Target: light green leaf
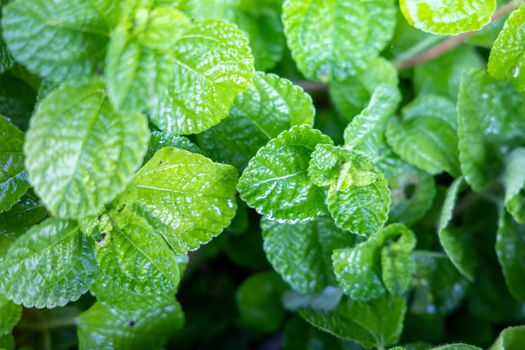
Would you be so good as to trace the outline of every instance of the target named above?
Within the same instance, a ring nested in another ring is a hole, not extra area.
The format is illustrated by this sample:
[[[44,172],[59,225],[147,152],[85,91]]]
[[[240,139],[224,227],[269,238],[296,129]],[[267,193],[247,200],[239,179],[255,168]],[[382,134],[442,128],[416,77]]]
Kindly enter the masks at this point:
[[[2,32],[0,29],[0,74],[1,74],[8,70],[13,66],[15,62],[12,56],[7,47],[7,45],[4,41],[2,37]]]
[[[268,272],[262,272],[251,276],[244,280],[237,291],[236,296],[237,305],[239,310],[239,322],[245,327],[266,333],[271,333],[276,331],[283,321],[285,314],[281,301],[282,295],[287,286],[275,272],[270,271]]]
[[[333,250],[352,246],[355,241],[355,236],[336,227],[331,218],[323,217],[308,222],[295,224],[275,222],[263,217],[261,221],[261,226],[264,242],[264,249],[268,259],[274,268],[293,289],[303,293],[311,294],[319,292],[329,285],[335,285],[335,278],[332,267],[331,256]]]
[[[377,57],[371,61],[370,65],[364,69],[360,70],[354,75],[348,76],[343,79],[337,79],[330,82],[330,87],[329,91],[332,101],[339,112],[346,118],[350,120],[366,108],[374,92],[379,85],[383,84],[393,86],[398,86],[398,76],[397,71],[391,63],[382,57]],[[373,66],[373,69],[368,68]]]
[[[522,347],[525,342],[525,326],[506,327],[501,333],[495,343],[491,346],[489,350],[518,350]]]
[[[111,205],[118,211],[126,208],[145,220],[157,235],[167,243],[176,255],[185,255],[188,251],[197,249],[200,245],[208,242],[230,224],[236,212],[235,188],[237,177],[237,172],[235,168],[229,165],[214,163],[206,157],[170,147],[166,147],[157,152],[137,173],[127,188]]]
[[[26,307],[51,308],[64,305],[71,301],[75,301],[86,292],[96,276],[97,269],[92,242],[81,234],[79,227],[72,221],[62,220],[51,218],[34,227],[16,241],[9,249],[6,256],[0,263],[0,270],[5,272],[0,276],[0,293],[17,304],[22,304]]]
[[[496,79],[507,79],[513,81],[520,92],[525,92],[525,75],[523,71],[525,70],[525,44],[523,40],[525,17],[525,7],[522,6],[512,13],[506,21],[504,26],[493,45],[490,55],[487,68],[489,73]]]
[[[457,148],[458,139],[457,134],[457,117],[455,105],[447,99],[438,96],[428,95],[421,95],[403,109],[403,119],[395,118],[391,119],[386,130],[386,135],[388,143],[397,154],[404,160],[433,175],[445,171],[454,176],[458,176],[460,172],[460,167]]]
[[[353,118],[347,127],[344,132],[345,147],[351,149],[355,148],[362,144],[375,133],[381,132],[389,118],[394,114],[401,100],[401,96],[397,86],[389,85],[379,85],[374,91],[368,105],[360,114]]]
[[[413,80],[415,87],[416,95],[425,94],[437,95],[447,97],[453,101],[457,100],[460,87],[461,79],[463,72],[469,69],[478,69],[483,68],[485,64],[482,58],[475,48],[470,46],[460,46],[433,59],[414,66],[414,76]]]
[[[47,211],[34,195],[30,192],[29,192],[18,200],[9,211],[0,214],[0,237],[5,236],[17,236],[25,232],[32,226],[43,220],[47,215]]]
[[[468,184],[476,191],[482,191],[489,185],[494,178],[498,178],[502,173],[504,155],[511,149],[517,146],[522,146],[525,135],[525,100],[514,88],[504,81],[493,80],[486,72],[473,70],[464,74],[461,86],[458,102],[458,119],[459,153],[462,171]]]
[[[469,345],[465,344],[458,343],[454,344],[450,344],[437,347],[430,349],[433,350],[482,350],[482,349],[476,346]]]
[[[505,206],[507,210],[519,224],[525,224],[525,164],[525,148],[518,148],[511,152],[506,159],[506,166],[503,179],[506,188],[505,191]]]
[[[151,120],[162,130],[178,134],[193,134],[202,132],[217,124],[227,116],[237,94],[245,91],[250,87],[254,73],[253,58],[249,47],[248,40],[245,36],[235,25],[219,20],[196,21],[177,41],[172,48],[175,57],[174,68],[174,77],[169,88],[158,104],[151,112]]]
[[[286,309],[290,311],[296,311],[303,308],[312,309],[320,311],[330,311],[336,308],[343,297],[343,293],[342,289],[330,286],[328,286],[319,293],[315,294],[303,294],[292,289],[285,292],[283,296],[283,303]]]
[[[352,301],[351,299],[343,299],[336,309],[329,312],[325,312],[305,309],[300,311],[300,315],[313,325],[335,336],[354,341],[369,349],[375,347],[383,350],[386,346],[395,344],[398,340],[401,334],[403,326],[403,321],[406,310],[406,302],[403,297],[389,296],[386,296],[367,302]]]
[[[399,294],[408,288],[408,284],[414,268],[410,255],[415,246],[416,241],[413,232],[401,224],[392,224],[383,229],[366,241],[348,249],[337,249],[333,251],[332,257],[335,275],[344,292],[354,300],[360,300],[367,301],[378,297],[388,292]]]
[[[199,135],[198,139],[203,148],[211,154],[214,159],[234,165],[240,169],[244,168],[252,157],[256,154],[257,150],[284,131],[295,125],[300,125],[304,124],[313,126],[315,111],[311,98],[300,87],[296,86],[290,81],[273,74],[266,74],[258,71],[254,77],[252,86],[246,91],[237,96],[227,118],[216,126]]]
[[[53,1],[43,0],[17,0],[11,2],[4,8],[2,22],[4,38],[15,59],[25,65],[29,70],[42,76],[56,81],[85,79],[94,73],[101,63],[112,25],[109,21],[111,16],[110,4],[119,2],[108,0],[95,2],[86,0]]]
[[[119,115],[113,108],[107,97],[103,84],[98,81],[89,84],[76,87],[65,84],[41,101],[32,120],[25,144],[26,164],[31,182],[36,192],[53,215],[65,218],[80,218],[97,213],[120,192],[124,189],[141,163],[147,148],[147,142],[149,135],[146,118],[139,114]]]
[[[341,80],[366,68],[385,46],[392,36],[396,21],[394,4],[392,0],[338,2],[319,0],[286,0],[283,5],[283,23],[289,47],[300,71],[309,79],[322,81]]]
[[[496,241],[496,252],[501,265],[506,284],[510,292],[515,299],[521,301],[525,301],[525,282],[523,278],[523,273],[525,266],[525,255],[522,253],[525,248],[525,225],[521,225],[515,222],[511,216],[503,211],[500,215],[498,231]]]
[[[152,2],[130,1],[126,4],[126,9],[119,24],[111,34],[106,61],[105,75],[107,83],[109,97],[116,110],[125,113],[139,112],[144,109],[157,106],[173,79],[176,63],[173,48],[179,38],[190,25],[190,20],[179,11],[166,8],[154,8]]]
[[[391,193],[391,203],[389,215],[389,221],[409,224],[414,222],[421,218],[431,207],[436,193],[435,182],[432,176],[391,154],[377,163],[377,167],[383,174],[388,183]]]
[[[237,187],[241,197],[247,204],[261,214],[275,220],[307,221],[326,213],[323,190],[315,186],[309,181],[307,171],[311,156],[317,144],[331,144],[330,138],[307,125],[293,127],[289,130],[282,133],[259,150],[256,155],[249,163],[239,180]]]
[[[162,297],[148,297],[129,305],[125,309],[102,302],[97,302],[88,310],[80,315],[78,322],[79,349],[153,349],[162,349],[171,334],[184,326],[184,316],[180,304],[176,302],[173,296],[164,296]]]
[[[9,210],[25,192],[29,189],[28,174],[24,167],[24,156],[23,152],[24,138],[24,133],[20,131],[17,127],[10,123],[4,116],[0,115],[0,213]]]
[[[453,212],[456,202],[458,195],[464,184],[464,180],[463,177],[459,177],[451,184],[448,190],[444,201],[439,220],[438,225],[438,232],[439,232],[446,228],[449,224],[453,216]]]
[[[200,154],[205,155],[203,151],[199,147],[193,143],[187,138],[183,136],[174,135],[168,132],[158,131],[152,131],[150,136],[148,150],[144,158],[144,162],[149,161],[154,155],[157,152],[163,148],[168,147],[172,147],[187,151],[192,153],[196,153]]]
[[[496,8],[496,0],[400,0],[400,7],[403,14],[408,23],[421,30],[435,34],[455,35],[460,33],[479,30],[489,23],[492,15]]]
[[[413,255],[416,267],[413,282],[414,280],[413,299],[410,308],[411,313],[427,317],[438,317],[447,315],[458,307],[467,293],[468,281],[460,275],[456,268],[452,264],[445,254],[422,251],[416,251]]]
[[[22,314],[22,307],[13,303],[1,295],[0,296],[0,337],[7,334],[10,334],[13,328],[18,322],[21,318]],[[0,345],[1,348],[1,342]]]
[[[340,168],[337,180],[333,181],[330,186],[327,197],[328,209],[338,226],[353,233],[365,236],[370,236],[379,230],[387,220],[390,207],[390,192],[387,182],[383,176],[365,156],[347,150],[345,162]]]
[[[338,179],[342,166],[351,156],[350,151],[341,147],[337,147],[330,144],[318,144],[312,154],[308,169],[308,175],[311,182],[320,187],[329,185]]]
[[[187,5],[194,19],[225,19],[238,25],[248,36],[255,61],[255,67],[259,70],[266,70],[273,67],[282,57],[285,46],[285,41],[280,16],[281,4],[281,0],[189,0]]]

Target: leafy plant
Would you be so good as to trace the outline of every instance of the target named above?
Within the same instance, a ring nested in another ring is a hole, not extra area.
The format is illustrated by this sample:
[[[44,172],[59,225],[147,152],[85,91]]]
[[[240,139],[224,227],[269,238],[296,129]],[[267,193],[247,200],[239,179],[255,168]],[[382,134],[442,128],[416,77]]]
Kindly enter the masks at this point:
[[[460,0],[283,0],[2,0],[0,48],[0,349],[308,349],[477,350],[522,350],[525,345],[525,130],[525,8],[520,1]]]

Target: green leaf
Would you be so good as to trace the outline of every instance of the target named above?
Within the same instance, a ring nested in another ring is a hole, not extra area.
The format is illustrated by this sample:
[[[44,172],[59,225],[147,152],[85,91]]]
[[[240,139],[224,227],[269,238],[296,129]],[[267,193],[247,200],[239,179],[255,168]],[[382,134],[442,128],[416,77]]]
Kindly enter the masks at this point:
[[[263,272],[251,276],[244,280],[237,291],[236,296],[237,305],[239,309],[239,322],[246,327],[255,330],[266,333],[271,333],[276,331],[283,321],[285,314],[281,301],[282,294],[287,287],[280,277],[273,271]]]
[[[17,236],[25,232],[32,226],[43,220],[47,215],[47,211],[34,195],[30,192],[29,192],[18,200],[9,211],[0,214],[0,237],[5,236]]]
[[[465,344],[457,343],[455,344],[449,344],[433,348],[431,349],[434,350],[482,350],[479,347]]]
[[[459,306],[466,294],[468,283],[466,279],[462,277],[446,255],[434,252],[416,251],[413,255],[415,263],[414,286],[413,292],[414,294],[410,310],[413,314],[430,317],[441,317],[447,315]]]
[[[387,220],[390,207],[390,192],[387,182],[383,176],[367,158],[360,154],[347,151],[346,158],[344,164],[340,167],[339,174],[336,180],[332,182],[329,188],[327,198],[328,209],[334,219],[336,224],[341,228],[360,235],[369,236],[373,234],[379,230]]]
[[[496,8],[496,0],[400,0],[400,7],[403,14],[408,23],[421,30],[435,34],[455,35],[460,33],[479,30],[489,23],[492,15]]]
[[[410,280],[414,268],[410,255],[415,246],[416,240],[413,232],[401,224],[392,224],[383,229],[366,241],[348,249],[337,249],[333,251],[332,257],[335,275],[344,292],[354,300],[366,301],[379,297],[387,292],[399,294],[408,288]]]
[[[227,116],[237,94],[245,91],[250,87],[254,73],[253,60],[247,38],[235,25],[219,20],[196,21],[177,41],[172,48],[175,57],[173,79],[168,90],[151,113],[151,120],[162,130],[177,134],[193,134],[202,132],[217,124]]]
[[[519,224],[525,224],[525,172],[522,170],[525,169],[525,148],[518,148],[511,152],[506,158],[506,166],[503,179],[506,188],[505,191],[505,207],[507,210]]]
[[[13,66],[15,62],[12,56],[7,47],[7,46],[2,37],[2,32],[0,29],[0,74],[1,74],[8,70]]]
[[[9,210],[25,192],[29,189],[28,174],[24,167],[24,156],[23,152],[24,138],[24,133],[20,131],[17,127],[12,124],[4,117],[0,114],[0,213]]]
[[[372,96],[377,87],[382,84],[393,86],[398,86],[398,76],[397,71],[391,63],[382,57],[376,57],[367,68],[360,70],[354,75],[331,81],[329,91],[332,101],[339,112],[347,119],[351,119],[367,107]],[[375,69],[368,69],[373,66]]]
[[[173,80],[173,76],[177,62],[172,48],[190,24],[190,20],[179,11],[161,7],[154,8],[152,2],[129,1],[119,24],[111,34],[106,61],[105,75],[107,83],[109,98],[116,110],[123,113],[136,112],[158,105],[165,92]]]
[[[275,222],[263,217],[261,221],[261,225],[264,242],[264,249],[268,259],[276,271],[280,274],[283,279],[291,285],[293,289],[303,293],[315,293],[319,292],[329,285],[335,285],[335,278],[332,267],[331,256],[333,250],[345,248],[353,245],[355,241],[355,236],[336,227],[331,218],[323,217],[303,223],[292,224]]]
[[[10,334],[14,326],[18,323],[21,318],[22,314],[22,307],[13,303],[7,299],[0,295],[0,315],[2,315],[0,318],[0,337],[5,335]],[[1,348],[1,342],[0,345]]]
[[[524,30],[525,18],[525,7],[520,7],[512,13],[506,21],[504,26],[493,45],[490,55],[487,68],[489,73],[496,79],[507,79],[513,81],[520,92],[525,92],[525,76],[523,72],[525,61],[525,44],[522,39]]]
[[[448,226],[453,216],[453,211],[456,204],[457,199],[458,195],[464,184],[464,181],[463,177],[459,177],[451,184],[448,190],[444,201],[439,220],[438,225],[438,233],[444,229]]]
[[[460,46],[433,59],[418,65],[414,66],[414,76],[413,80],[417,95],[426,94],[437,95],[447,97],[453,101],[457,100],[460,87],[461,79],[463,72],[470,69],[480,69],[484,67],[484,62],[474,47],[464,45]]]
[[[20,129],[24,131],[28,129],[29,120],[33,112],[36,96],[35,92],[31,86],[22,80],[10,75],[5,74],[0,77],[0,114],[5,116],[15,125]]]
[[[78,322],[79,345],[81,349],[153,349],[162,349],[171,334],[184,326],[184,315],[180,305],[175,300],[173,296],[164,296],[162,297],[148,297],[129,305],[125,308],[121,308],[102,302],[97,302],[88,310],[80,315]]]
[[[525,102],[522,96],[514,88],[504,81],[497,81],[491,78],[486,72],[471,70],[464,74],[457,106],[458,116],[459,152],[462,171],[468,184],[476,191],[482,191],[490,184],[493,179],[499,177],[503,167],[502,157],[511,149],[523,144],[525,125]]]
[[[305,308],[321,311],[330,311],[337,307],[343,296],[343,291],[339,288],[328,286],[318,294],[303,294],[292,289],[285,292],[283,298],[283,303],[286,309],[290,311],[296,311]]]
[[[523,271],[525,267],[525,257],[522,253],[525,248],[525,225],[521,225],[515,222],[512,217],[503,211],[500,215],[499,224],[496,241],[496,252],[501,265],[506,284],[510,292],[515,299],[521,301],[525,301],[525,282],[523,278]]]
[[[205,155],[203,151],[196,145],[189,140],[188,138],[161,131],[152,131],[150,136],[148,149],[146,154],[144,158],[144,162],[149,161],[154,155],[157,152],[163,148],[167,147],[171,147],[176,148],[190,152]]]
[[[92,242],[81,234],[79,227],[72,221],[62,220],[51,218],[34,227],[16,241],[9,249],[6,256],[0,263],[0,270],[5,272],[0,276],[0,293],[17,304],[22,304],[26,307],[51,308],[64,305],[71,301],[75,301],[86,292],[96,276],[97,269]]]
[[[401,334],[404,316],[406,311],[406,302],[403,297],[389,296],[385,296],[369,302],[352,301],[351,299],[343,299],[336,309],[329,312],[325,312],[305,309],[300,311],[300,315],[313,325],[329,333],[342,338],[354,341],[369,349],[375,347],[382,349],[386,346],[395,344],[398,340]]]
[[[433,175],[446,171],[453,176],[458,176],[460,172],[460,167],[457,148],[458,139],[457,134],[457,117],[455,105],[447,99],[431,95],[421,95],[403,109],[403,116],[402,120],[398,118],[391,119],[386,130],[386,135],[388,143],[397,154],[404,160]]]
[[[320,330],[315,327],[313,327],[296,315],[286,323],[284,331],[283,345],[282,350],[320,350],[324,349],[337,350],[343,350],[344,348],[342,343],[336,338],[327,333]]]
[[[351,153],[346,149],[334,146],[331,144],[318,144],[312,154],[308,169],[308,175],[311,182],[320,187],[324,186],[328,186],[338,179],[341,168],[346,161],[351,158]]]
[[[56,1],[37,0],[17,0],[11,2],[4,8],[2,22],[4,38],[15,59],[25,65],[29,70],[42,76],[56,81],[85,79],[94,73],[102,61],[111,26],[108,10],[112,1],[108,0],[95,2],[86,0]]]
[[[395,8],[392,0],[338,2],[330,2],[319,0],[286,0],[283,5],[283,23],[289,47],[300,71],[308,78],[313,80],[330,81],[334,79],[341,80],[366,68],[385,46],[392,36],[395,25]]]
[[[214,159],[234,165],[240,169],[245,168],[248,162],[256,153],[258,149],[262,147],[270,140],[276,137],[282,132],[293,126],[305,124],[313,126],[315,111],[311,97],[290,81],[272,74],[257,72],[254,77],[253,84],[249,89],[237,96],[227,118],[216,126],[199,135],[198,138],[202,147],[210,153]]]
[[[144,219],[151,227],[154,233],[164,240],[177,255],[185,255],[188,251],[197,249],[200,245],[208,242],[228,226],[235,215],[236,208],[235,189],[237,178],[237,172],[235,168],[229,165],[214,163],[206,157],[170,147],[166,147],[157,152],[137,173],[125,191],[111,204],[117,211],[127,209]]]
[[[509,327],[504,329],[500,334],[498,338],[494,344],[490,348],[490,350],[519,350],[523,345],[525,341],[525,326],[517,326],[513,327]]]
[[[248,36],[255,61],[255,67],[259,70],[266,70],[272,68],[282,57],[285,47],[285,40],[280,17],[281,1],[271,0],[242,0],[238,1],[224,0],[189,0],[189,7],[193,18],[200,19],[225,19],[238,25]]]
[[[421,218],[431,207],[435,197],[436,189],[434,178],[427,173],[411,165],[392,154],[377,163],[377,167],[383,174],[388,183],[391,194],[391,203],[389,215],[389,221],[410,224]]]
[[[241,197],[246,203],[260,214],[274,220],[306,221],[318,217],[326,212],[324,201],[325,196],[322,190],[309,182],[307,171],[311,156],[317,144],[331,144],[330,138],[307,125],[293,126],[290,130],[282,133],[259,150],[256,155],[249,163],[239,180],[237,187]]]
[[[360,114],[353,118],[347,127],[344,132],[345,147],[352,149],[361,145],[374,134],[382,131],[389,118],[394,114],[401,99],[401,95],[397,86],[389,85],[379,85],[374,91],[368,105]]]
[[[37,110],[32,120],[25,144],[26,164],[31,182],[36,192],[53,215],[64,218],[80,218],[97,213],[120,192],[124,189],[141,163],[146,150],[149,133],[145,117],[139,114],[119,115],[113,108],[107,97],[103,84],[98,81],[77,87],[65,85],[56,90],[39,103]]]

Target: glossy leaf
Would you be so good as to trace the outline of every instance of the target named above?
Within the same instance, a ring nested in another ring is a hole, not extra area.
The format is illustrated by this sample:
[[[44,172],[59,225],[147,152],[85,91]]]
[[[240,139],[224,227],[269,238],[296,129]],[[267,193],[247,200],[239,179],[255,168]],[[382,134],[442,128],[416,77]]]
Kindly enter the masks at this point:
[[[494,344],[490,348],[490,350],[517,350],[524,344],[525,340],[525,326],[517,326],[513,327],[509,327],[504,329],[500,334],[498,338]]]
[[[382,348],[386,346],[395,344],[401,335],[403,318],[406,311],[406,303],[404,297],[389,296],[385,296],[369,302],[352,301],[351,299],[343,299],[335,310],[328,312],[324,312],[304,309],[300,311],[300,315],[313,325],[323,330],[336,336],[356,342],[368,349],[375,347]]]
[[[322,217],[308,222],[292,224],[275,222],[263,217],[261,225],[264,242],[264,249],[268,259],[273,267],[292,288],[297,291],[310,294],[319,292],[329,285],[335,285],[335,278],[332,267],[331,256],[333,250],[345,248],[353,245],[356,237],[336,227],[332,220],[326,217]]]
[[[110,15],[113,1],[108,0],[95,2],[84,0],[60,1],[34,0],[17,0],[12,2],[4,8],[2,22],[4,39],[16,60],[27,66],[29,70],[42,76],[56,81],[84,79],[95,72],[102,61],[111,27]]]
[[[248,90],[237,96],[227,118],[218,125],[199,135],[199,140],[203,148],[211,154],[214,159],[234,165],[241,169],[245,167],[250,159],[256,154],[257,150],[284,131],[293,126],[306,124],[312,126],[315,112],[311,98],[299,87],[288,80],[275,75],[257,72],[254,77],[253,84]]]
[[[259,150],[256,155],[249,163],[239,180],[237,187],[241,197],[246,203],[260,214],[276,220],[307,221],[326,213],[323,191],[309,182],[307,171],[311,156],[317,144],[331,144],[331,138],[308,126],[295,126],[281,134]]]
[[[522,170],[525,169],[525,148],[518,148],[509,154],[506,159],[506,166],[503,180],[506,188],[505,193],[505,206],[508,211],[518,223],[525,224],[525,172]]]
[[[97,213],[110,201],[125,188],[140,165],[147,148],[147,142],[149,135],[146,120],[141,114],[120,115],[114,110],[106,95],[104,85],[99,81],[76,87],[65,84],[41,101],[32,120],[25,145],[26,164],[31,182],[36,192],[53,215],[64,218],[80,218]]]
[[[53,219],[48,219],[39,225],[35,226],[17,240],[9,249],[6,256],[0,263],[0,270],[5,271],[0,278],[0,293],[17,304],[22,304],[26,307],[51,308],[64,305],[71,301],[76,300],[87,291],[97,274],[97,269],[92,242],[81,234],[79,227],[72,221]]]
[[[479,347],[466,344],[457,343],[455,344],[449,344],[433,348],[431,349],[434,350],[482,350]]]
[[[177,134],[193,134],[202,132],[217,124],[227,116],[237,94],[246,91],[251,85],[254,73],[253,59],[246,36],[234,25],[227,22],[216,20],[196,21],[177,41],[172,48],[175,57],[173,79],[169,88],[156,107],[152,109],[151,120],[162,130]]]
[[[28,230],[32,226],[43,220],[47,215],[47,211],[34,195],[29,192],[23,196],[13,205],[9,211],[0,214],[0,237],[5,236],[5,237],[9,236],[13,237],[21,234]]]
[[[176,330],[182,328],[184,321],[184,315],[179,305],[171,295],[166,297],[146,298],[124,308],[119,308],[103,302],[97,302],[88,310],[80,315],[78,322],[79,345],[81,349],[91,349],[95,348],[106,349],[162,349],[170,335]]]
[[[393,33],[395,25],[395,8],[392,0],[381,0],[372,2],[364,1],[341,2],[296,0],[286,0],[283,5],[283,23],[289,47],[300,71],[308,78],[313,80],[330,81],[334,79],[343,79],[366,67],[386,45]]]
[[[442,34],[453,35],[465,32],[474,31],[478,30],[490,22],[491,17],[496,8],[496,0],[400,0],[400,6],[401,10],[407,22],[421,30],[435,34]]]
[[[150,136],[148,149],[144,158],[144,162],[148,161],[153,157],[155,153],[166,147],[172,147],[187,151],[192,153],[196,153],[200,154],[205,155],[204,153],[198,146],[191,142],[188,138],[161,131],[152,131]]]
[[[343,350],[345,346],[338,339],[325,332],[322,331],[310,325],[299,317],[295,316],[285,324],[283,344],[283,350],[311,350],[320,349]]]
[[[0,115],[0,213],[9,210],[17,201],[29,188],[28,175],[24,165],[24,156],[23,152],[24,138],[24,134],[17,127],[12,124],[4,117]]]
[[[17,324],[20,319],[22,315],[22,307],[13,303],[9,300],[0,295],[0,315],[3,315],[0,318],[0,337],[11,333],[13,327]]]
[[[447,99],[430,95],[422,95],[404,108],[402,120],[393,117],[389,122],[386,132],[388,143],[401,158],[423,170],[431,174],[436,174],[445,171],[454,176],[458,176],[460,172],[457,147],[458,140],[457,135],[457,116],[454,104]]]
[[[394,224],[386,227],[364,242],[359,244],[352,248],[334,250],[332,257],[335,275],[344,292],[354,300],[367,301],[378,297],[388,292],[399,294],[407,289],[414,267],[410,258],[410,254],[416,243],[414,234],[402,224]]]

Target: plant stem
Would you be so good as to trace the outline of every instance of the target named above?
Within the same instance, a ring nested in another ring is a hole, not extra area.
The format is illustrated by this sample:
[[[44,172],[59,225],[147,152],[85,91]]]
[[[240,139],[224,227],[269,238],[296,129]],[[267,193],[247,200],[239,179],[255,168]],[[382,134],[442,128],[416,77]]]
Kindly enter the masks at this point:
[[[394,61],[395,67],[400,70],[407,69],[432,59],[454,48],[472,36],[477,32],[466,32],[450,38],[425,51],[416,54],[410,57],[408,53],[416,52],[420,45],[419,43],[417,44],[411,49],[405,53],[401,54],[399,58]],[[514,1],[499,8],[492,16],[491,23],[504,16],[509,14],[519,6],[519,2]]]

